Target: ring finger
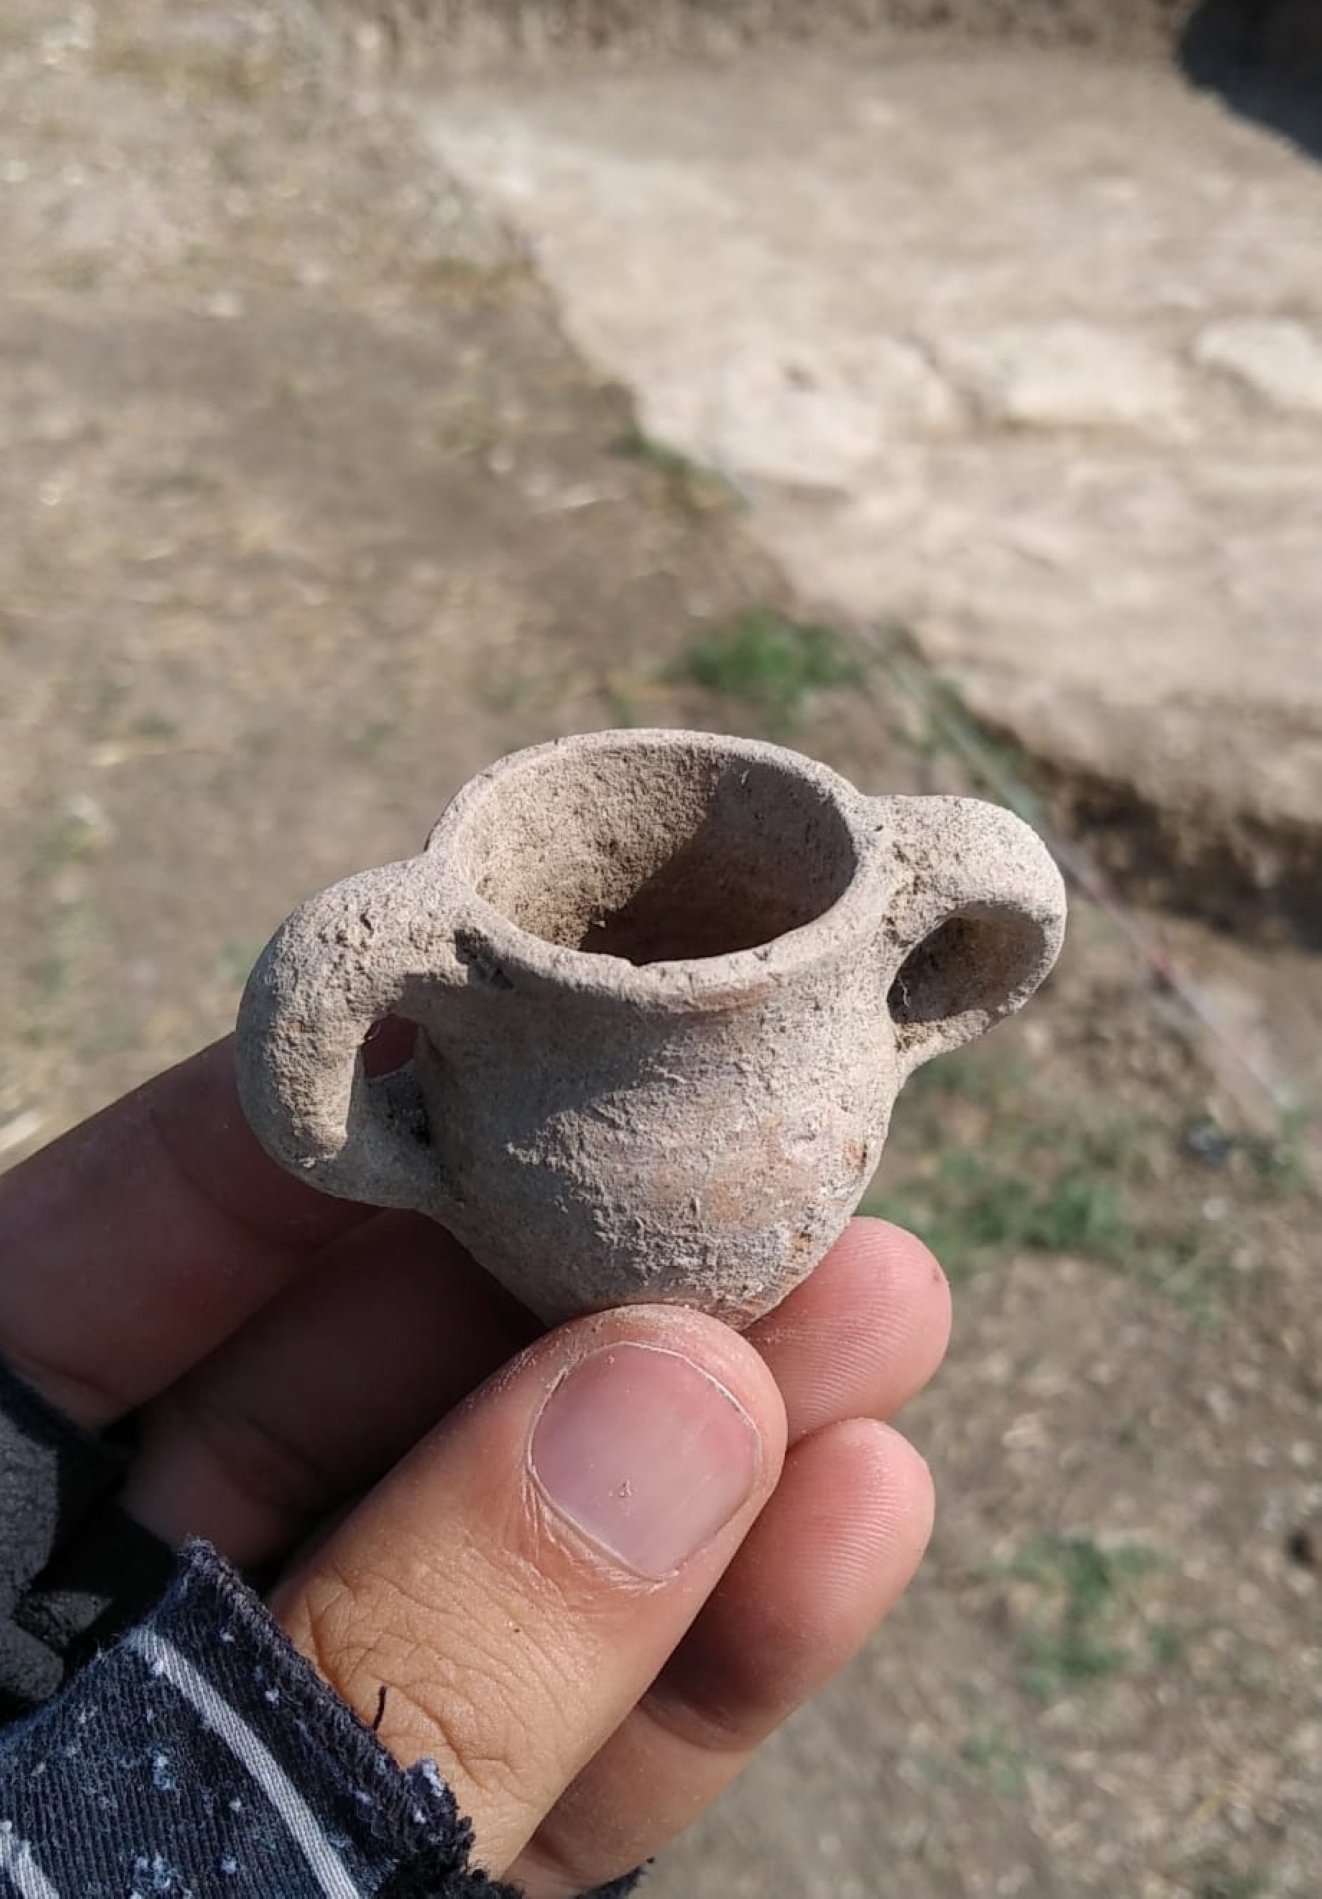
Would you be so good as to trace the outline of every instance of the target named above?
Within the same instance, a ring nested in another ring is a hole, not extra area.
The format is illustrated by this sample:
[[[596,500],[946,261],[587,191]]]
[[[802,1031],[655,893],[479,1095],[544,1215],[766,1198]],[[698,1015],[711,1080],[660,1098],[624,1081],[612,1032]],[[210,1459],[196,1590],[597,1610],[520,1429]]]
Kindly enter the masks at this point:
[[[420,1216],[395,1212],[377,1216],[326,1250],[310,1273],[267,1306],[230,1340],[145,1408],[141,1444],[122,1499],[130,1513],[171,1543],[202,1535],[240,1566],[255,1567],[280,1557],[325,1513],[368,1486],[464,1397],[534,1336],[540,1327],[469,1262],[449,1236]]]

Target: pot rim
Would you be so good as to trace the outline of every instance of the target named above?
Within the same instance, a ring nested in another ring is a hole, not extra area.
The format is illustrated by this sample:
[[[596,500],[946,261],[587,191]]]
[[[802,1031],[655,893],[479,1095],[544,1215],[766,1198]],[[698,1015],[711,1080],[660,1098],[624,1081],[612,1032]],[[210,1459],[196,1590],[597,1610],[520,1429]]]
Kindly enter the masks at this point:
[[[798,752],[762,740],[665,727],[659,728],[611,728],[557,739],[510,753],[467,782],[446,808],[429,835],[422,857],[440,861],[447,904],[457,937],[467,937],[484,962],[517,977],[516,988],[569,992],[666,1011],[756,1003],[783,980],[857,949],[864,938],[880,930],[883,910],[878,890],[881,856],[874,843],[880,825],[875,803],[832,769]],[[828,799],[842,821],[855,854],[854,870],[843,892],[815,918],[761,944],[717,955],[637,964],[611,954],[556,944],[525,929],[475,890],[451,849],[496,783],[566,752],[583,754],[623,748],[635,750],[699,750],[725,759],[754,761],[802,779]]]

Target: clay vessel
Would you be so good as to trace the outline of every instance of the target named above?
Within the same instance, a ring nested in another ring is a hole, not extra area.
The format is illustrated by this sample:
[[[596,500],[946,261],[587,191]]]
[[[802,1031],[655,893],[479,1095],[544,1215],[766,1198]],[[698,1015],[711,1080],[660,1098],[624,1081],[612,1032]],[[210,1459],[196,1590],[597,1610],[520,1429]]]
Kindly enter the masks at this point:
[[[280,1163],[334,1195],[426,1213],[450,1228],[496,1278],[546,1321],[636,1300],[685,1302],[742,1326],[773,1306],[813,1269],[854,1210],[880,1156],[897,1090],[921,1063],[974,1037],[1025,1002],[1054,963],[1066,909],[1061,878],[1039,838],[1009,811],[966,798],[866,797],[821,764],[769,744],[702,733],[626,730],[570,738],[510,755],[470,782],[446,809],[420,856],[347,878],[304,904],[280,929],[255,966],[241,1005],[236,1046],[242,1102],[259,1139]],[[359,1053],[368,1028],[390,1014],[418,1025],[413,1060],[391,1077],[367,1080]]]

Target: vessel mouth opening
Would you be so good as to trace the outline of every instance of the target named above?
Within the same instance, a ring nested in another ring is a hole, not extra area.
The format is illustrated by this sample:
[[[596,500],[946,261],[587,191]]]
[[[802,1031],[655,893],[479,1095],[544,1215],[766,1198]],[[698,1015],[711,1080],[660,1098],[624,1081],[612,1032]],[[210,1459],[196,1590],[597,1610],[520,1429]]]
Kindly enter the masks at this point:
[[[619,745],[549,752],[493,780],[458,841],[478,894],[518,927],[546,942],[641,965],[709,958],[762,946],[819,918],[845,894],[857,869],[857,848],[845,819],[825,788],[789,764],[676,740],[649,744],[623,738]]]

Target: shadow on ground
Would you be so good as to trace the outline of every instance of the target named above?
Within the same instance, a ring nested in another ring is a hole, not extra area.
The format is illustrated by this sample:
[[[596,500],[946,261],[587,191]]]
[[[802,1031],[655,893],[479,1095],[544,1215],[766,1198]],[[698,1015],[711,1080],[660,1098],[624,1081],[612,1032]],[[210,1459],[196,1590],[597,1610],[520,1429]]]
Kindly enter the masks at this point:
[[[1189,19],[1179,42],[1179,59],[1184,72],[1197,87],[1218,93],[1235,112],[1289,139],[1312,158],[1322,160],[1322,44],[1313,54],[1309,37],[1282,37],[1274,28],[1276,11],[1267,0],[1203,0]]]

